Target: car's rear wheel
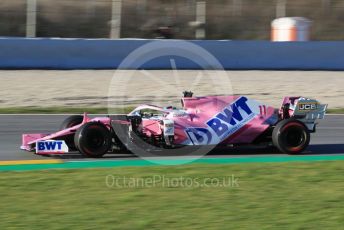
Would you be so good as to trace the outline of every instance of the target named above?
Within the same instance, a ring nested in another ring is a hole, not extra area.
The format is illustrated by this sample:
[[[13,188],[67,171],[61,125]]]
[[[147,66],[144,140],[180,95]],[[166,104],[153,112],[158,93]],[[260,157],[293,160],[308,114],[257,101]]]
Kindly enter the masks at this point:
[[[106,126],[101,123],[95,122],[91,122],[83,125],[79,128],[75,134],[74,138],[74,142],[76,147],[79,151],[79,152],[88,157],[101,157],[109,151],[111,144],[112,139],[111,137],[111,133]]]
[[[72,116],[71,116],[65,119],[62,123],[60,127],[60,130],[62,130],[73,127],[73,126],[81,124],[83,120],[83,116],[79,115],[74,115]]]
[[[288,120],[283,120],[277,124],[273,131],[272,138],[273,143],[281,152],[289,154],[296,154],[300,153],[305,150],[308,146],[310,141],[310,133],[307,127],[300,121],[291,119],[286,119]]]

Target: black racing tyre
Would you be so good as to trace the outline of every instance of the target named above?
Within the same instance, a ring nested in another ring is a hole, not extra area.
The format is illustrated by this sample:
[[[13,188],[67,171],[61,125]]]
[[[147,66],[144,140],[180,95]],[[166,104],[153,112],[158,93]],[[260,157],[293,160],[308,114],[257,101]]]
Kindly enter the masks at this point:
[[[79,152],[88,157],[95,157],[93,158],[101,157],[109,151],[111,146],[112,140],[111,133],[106,126],[101,123],[97,122],[91,122],[83,125],[78,129],[74,136],[74,141],[75,145]]]
[[[79,115],[75,115],[71,116],[65,119],[62,123],[60,127],[60,130],[63,130],[74,126],[82,123],[83,119],[83,116]]]
[[[279,122],[276,126],[273,131],[272,138],[273,143],[281,152],[289,154],[296,154],[300,153],[305,150],[308,146],[310,141],[310,133],[307,127],[301,122],[297,120],[291,119],[286,119],[288,120],[283,120]]]
[[[70,128],[76,125],[81,124],[83,120],[83,116],[79,115],[74,115],[67,118],[62,122],[60,126],[60,130],[62,130]],[[74,135],[69,135],[64,138],[64,139],[70,150],[71,151],[75,151],[76,149],[76,148],[74,144]]]

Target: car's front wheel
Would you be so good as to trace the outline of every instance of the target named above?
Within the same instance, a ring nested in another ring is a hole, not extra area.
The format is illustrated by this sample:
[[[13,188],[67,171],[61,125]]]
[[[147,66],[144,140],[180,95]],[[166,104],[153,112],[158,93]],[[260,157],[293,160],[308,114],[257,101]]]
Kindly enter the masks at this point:
[[[79,128],[75,134],[74,138],[74,142],[76,147],[79,151],[79,152],[88,157],[101,157],[105,154],[110,150],[112,140],[111,133],[106,126],[101,123],[97,122],[91,122],[83,125]]]
[[[62,130],[73,127],[74,126],[81,124],[83,120],[83,116],[79,115],[74,115],[72,116],[71,116],[65,119],[62,123],[60,127],[60,130]]]
[[[310,141],[310,133],[307,127],[301,122],[297,120],[291,119],[286,119],[288,120],[283,120],[277,124],[273,131],[272,138],[273,143],[281,152],[289,154],[296,154],[300,153],[305,150],[308,146]]]

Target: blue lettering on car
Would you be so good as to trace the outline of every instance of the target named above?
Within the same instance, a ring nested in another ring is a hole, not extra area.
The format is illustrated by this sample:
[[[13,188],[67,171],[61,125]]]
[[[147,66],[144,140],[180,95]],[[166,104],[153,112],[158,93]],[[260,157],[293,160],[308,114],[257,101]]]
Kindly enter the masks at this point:
[[[205,128],[188,128],[187,127],[186,132],[193,143],[195,145],[201,145],[208,144],[211,142],[212,138],[210,131]]]
[[[250,108],[247,103],[248,99],[246,97],[242,97],[239,99],[234,103],[225,108],[222,112],[219,113],[213,118],[208,121],[207,124],[216,134],[219,138],[223,136],[230,131],[230,128],[236,125],[244,120],[243,115],[240,113],[239,108],[245,112],[247,116],[249,116],[253,114],[252,110]]]
[[[215,144],[220,142],[240,129],[248,122],[253,119],[255,115],[252,110],[248,104],[248,98],[245,97],[241,97],[233,103],[225,107],[222,111],[218,113],[212,118],[206,122],[206,123],[209,128],[190,128],[186,129],[186,133],[188,134],[189,138],[193,143],[194,145]]]
[[[42,151],[47,150],[61,150],[62,148],[62,146],[63,142],[61,141],[44,141],[42,142],[38,142],[38,150]]]

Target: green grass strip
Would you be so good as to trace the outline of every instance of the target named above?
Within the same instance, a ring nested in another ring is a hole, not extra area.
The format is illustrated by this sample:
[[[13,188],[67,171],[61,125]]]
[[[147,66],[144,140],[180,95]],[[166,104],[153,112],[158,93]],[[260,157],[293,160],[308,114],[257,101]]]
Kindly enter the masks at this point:
[[[12,165],[0,166],[0,171],[15,171],[36,170],[59,169],[70,169],[93,168],[123,167],[126,166],[143,166],[166,165],[195,164],[193,163],[220,164],[228,164],[251,163],[263,163],[284,162],[307,161],[325,161],[344,160],[344,155],[314,155],[310,156],[287,156],[265,157],[245,157],[223,158],[202,158],[192,161],[192,158],[174,159],[151,159],[148,161],[142,159],[122,160],[114,160],[92,161],[69,161],[59,164],[40,164],[18,165]]]
[[[166,230],[185,229],[297,229],[343,229],[344,223],[343,213],[344,201],[343,161],[315,161],[311,163],[305,162],[230,164],[192,164],[175,166],[123,167],[83,169],[69,169],[38,171],[9,171],[0,173],[0,192],[1,198],[0,229],[45,229],[54,230],[71,229],[75,230],[94,229],[110,229],[131,230],[162,229]]]
[[[328,109],[327,113],[332,114],[344,114],[344,108],[338,108],[334,109]]]

